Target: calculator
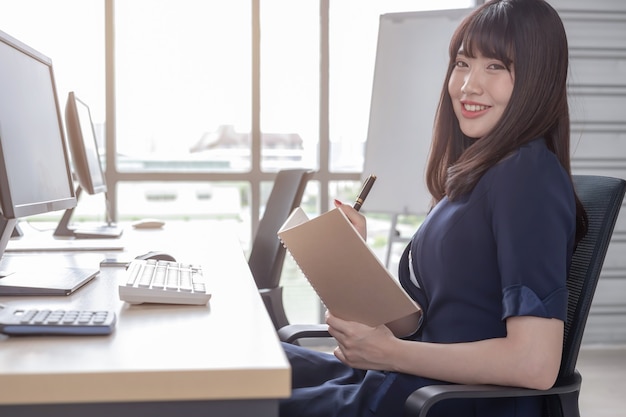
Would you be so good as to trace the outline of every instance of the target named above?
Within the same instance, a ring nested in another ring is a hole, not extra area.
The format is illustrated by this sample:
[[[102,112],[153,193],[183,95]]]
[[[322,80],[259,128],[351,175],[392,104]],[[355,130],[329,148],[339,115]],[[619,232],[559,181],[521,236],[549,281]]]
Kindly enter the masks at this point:
[[[9,335],[106,335],[112,333],[116,320],[115,312],[108,310],[81,310],[59,309],[22,309],[18,308],[10,309],[6,308],[0,311],[0,332]]]

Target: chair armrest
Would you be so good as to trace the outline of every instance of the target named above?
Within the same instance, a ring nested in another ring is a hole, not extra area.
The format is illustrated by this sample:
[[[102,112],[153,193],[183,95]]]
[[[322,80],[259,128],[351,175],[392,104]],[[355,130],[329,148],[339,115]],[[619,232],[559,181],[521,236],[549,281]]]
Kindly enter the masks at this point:
[[[328,326],[325,324],[291,324],[278,329],[278,335],[281,341],[289,343],[293,343],[299,339],[304,338],[324,338],[331,337],[328,331]]]
[[[413,392],[407,399],[405,403],[404,414],[406,417],[413,416],[426,417],[431,407],[441,401],[454,398],[485,398],[508,397],[515,397],[525,393],[525,391],[533,391],[517,388],[488,385],[429,385],[421,388]]]
[[[515,397],[542,396],[551,395],[566,394],[578,391],[580,389],[582,378],[576,370],[573,375],[559,379],[552,388],[545,390],[539,390],[511,387],[491,385],[462,385],[458,384],[446,385],[432,385],[423,387],[413,392],[407,399],[405,403],[404,414],[407,417],[426,417],[430,408],[438,402],[448,399],[459,398],[492,398]]]

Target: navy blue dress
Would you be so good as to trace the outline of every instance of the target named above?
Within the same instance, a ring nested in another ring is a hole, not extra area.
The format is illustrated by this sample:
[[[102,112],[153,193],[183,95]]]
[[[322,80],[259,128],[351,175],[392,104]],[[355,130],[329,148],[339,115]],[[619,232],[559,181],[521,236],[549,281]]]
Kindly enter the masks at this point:
[[[411,339],[427,342],[442,343],[468,342],[506,336],[506,318],[514,316],[534,316],[566,320],[567,300],[566,277],[573,250],[575,231],[575,202],[571,181],[543,139],[537,139],[524,146],[486,172],[471,192],[452,201],[445,198],[430,212],[402,256],[399,269],[400,280],[404,288],[424,309],[423,329]],[[296,346],[283,344],[292,366],[293,396],[281,402],[280,416],[358,417],[373,416],[401,416],[405,399],[416,388],[441,382],[402,373],[356,370],[344,365],[332,355],[315,352]],[[519,399],[453,400],[444,402],[432,409],[431,416],[528,417],[540,415],[540,400],[532,398]]]

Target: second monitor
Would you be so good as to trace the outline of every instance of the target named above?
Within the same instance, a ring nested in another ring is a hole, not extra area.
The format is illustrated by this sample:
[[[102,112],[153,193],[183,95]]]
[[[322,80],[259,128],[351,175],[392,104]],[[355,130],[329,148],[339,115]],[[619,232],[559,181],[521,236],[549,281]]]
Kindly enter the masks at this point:
[[[54,232],[54,236],[81,238],[116,238],[121,236],[123,230],[112,223],[108,202],[106,181],[102,167],[95,132],[88,105],[79,99],[74,92],[69,92],[65,110],[65,118],[66,130],[71,152],[74,170],[74,174],[79,185],[76,190],[76,197],[78,201],[82,190],[92,195],[104,192],[105,200],[106,224],[93,227],[79,227],[71,225],[71,219],[74,212],[74,208],[67,209]]]

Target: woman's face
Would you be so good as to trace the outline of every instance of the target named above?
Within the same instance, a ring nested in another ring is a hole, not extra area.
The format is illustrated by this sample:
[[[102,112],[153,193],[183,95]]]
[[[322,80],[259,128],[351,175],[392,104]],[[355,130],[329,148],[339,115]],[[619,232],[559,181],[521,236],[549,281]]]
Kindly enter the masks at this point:
[[[512,64],[510,72],[501,61],[491,58],[487,58],[479,54],[473,58],[467,57],[461,48],[458,53],[456,60],[448,85],[448,90],[452,100],[454,110],[462,131],[466,136],[478,139],[484,136],[493,129],[503,114],[512,94],[514,82],[514,72]]]

